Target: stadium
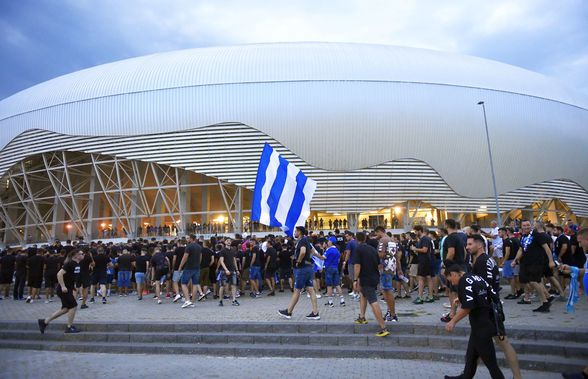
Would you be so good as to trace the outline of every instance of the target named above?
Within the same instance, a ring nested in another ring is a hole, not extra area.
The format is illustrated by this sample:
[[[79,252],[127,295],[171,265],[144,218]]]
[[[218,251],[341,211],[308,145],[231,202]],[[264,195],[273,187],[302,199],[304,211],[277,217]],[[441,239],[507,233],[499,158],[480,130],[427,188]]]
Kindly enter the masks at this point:
[[[181,50],[129,59],[82,70],[41,83],[0,101],[0,240],[7,244],[21,244],[79,237],[86,239],[181,234],[187,232],[212,233],[253,232],[263,229],[249,220],[251,200],[260,153],[266,142],[318,183],[311,207],[310,226],[317,229],[382,224],[399,230],[415,223],[437,224],[447,217],[487,225],[496,213],[481,100],[485,105],[502,217],[506,222],[523,217],[561,222],[570,219],[582,226],[588,216],[588,98],[547,77],[513,66],[474,57],[418,49],[376,45],[328,43],[277,43]]]

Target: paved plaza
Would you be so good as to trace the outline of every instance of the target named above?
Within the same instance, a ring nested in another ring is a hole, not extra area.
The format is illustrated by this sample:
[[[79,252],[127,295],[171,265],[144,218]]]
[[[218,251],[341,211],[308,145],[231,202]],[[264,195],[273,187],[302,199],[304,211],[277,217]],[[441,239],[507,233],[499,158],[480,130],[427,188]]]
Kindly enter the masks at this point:
[[[302,377],[309,378],[350,378],[375,379],[390,378],[413,379],[443,378],[445,374],[456,375],[463,369],[463,365],[442,362],[378,359],[289,358],[237,358],[179,355],[127,355],[22,351],[10,351],[0,349],[0,361],[5,379],[20,378],[74,378],[78,379],[101,377],[113,379],[118,378],[154,378],[158,377],[181,378],[238,378],[242,379],[265,378],[298,379]],[[533,371],[523,371],[523,378],[540,379],[558,378],[558,374]],[[476,378],[485,379],[490,377],[485,367],[480,366]],[[504,369],[507,379],[511,373]]]
[[[265,297],[253,299],[246,295],[239,298],[241,306],[237,307],[231,306],[230,300],[225,300],[225,306],[221,308],[215,300],[209,300],[197,303],[194,308],[180,309],[181,302],[172,303],[170,299],[164,299],[163,304],[159,305],[148,295],[140,302],[135,296],[121,297],[114,295],[108,298],[108,303],[104,305],[99,302],[92,304],[85,310],[78,309],[76,320],[82,322],[102,321],[121,322],[143,321],[158,322],[176,321],[189,322],[207,321],[212,322],[240,322],[253,321],[290,322],[279,317],[276,310],[286,308],[290,300],[290,290],[283,293],[276,293],[276,297]],[[545,328],[586,328],[585,320],[588,315],[588,303],[582,297],[576,307],[576,312],[572,314],[565,313],[566,303],[555,299],[548,315],[531,312],[540,305],[536,299],[531,305],[518,305],[515,300],[503,300],[506,317],[506,327],[513,326]],[[323,305],[328,301],[325,297],[318,299],[321,321],[309,321],[304,317],[311,312],[310,300],[303,294],[293,313],[292,321],[313,322],[353,322],[359,312],[359,302],[353,301],[346,295],[346,307],[330,307]],[[43,299],[27,305],[24,301],[4,300],[0,301],[0,320],[30,320],[34,322],[37,318],[46,317],[59,308],[60,303],[57,297],[53,303],[45,304]],[[441,324],[439,317],[448,310],[442,306],[449,301],[447,297],[441,297],[441,300],[430,304],[414,305],[410,299],[397,300],[397,311],[401,323],[422,323]],[[375,324],[375,320],[369,308],[365,316]],[[509,293],[508,286],[501,291],[504,296]],[[379,303],[385,310],[385,303]],[[466,318],[460,324],[467,324]]]

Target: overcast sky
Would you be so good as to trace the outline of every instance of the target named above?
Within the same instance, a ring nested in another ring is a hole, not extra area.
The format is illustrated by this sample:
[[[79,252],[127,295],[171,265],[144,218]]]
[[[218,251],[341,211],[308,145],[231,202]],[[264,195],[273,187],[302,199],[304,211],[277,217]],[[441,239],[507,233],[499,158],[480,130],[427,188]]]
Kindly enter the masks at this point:
[[[439,1],[379,0],[238,1],[154,0],[0,0],[0,99],[40,82],[77,70],[113,61],[146,54],[186,48],[263,42],[316,41],[373,43],[426,48],[472,55],[512,64],[557,78],[570,87],[588,93],[588,0]]]

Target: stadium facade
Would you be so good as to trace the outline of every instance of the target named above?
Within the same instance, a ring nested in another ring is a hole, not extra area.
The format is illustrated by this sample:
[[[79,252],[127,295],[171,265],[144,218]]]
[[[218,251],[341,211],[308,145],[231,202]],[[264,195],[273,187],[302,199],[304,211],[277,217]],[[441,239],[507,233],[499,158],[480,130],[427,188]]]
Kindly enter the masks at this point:
[[[0,239],[7,243],[28,243],[75,236],[94,238],[165,233],[250,231],[258,228],[248,221],[257,166],[263,143],[267,142],[319,183],[311,206],[317,226],[327,230],[335,219],[351,229],[366,221],[400,227],[416,222],[436,223],[449,216],[467,221],[491,219],[495,209],[481,102],[485,102],[501,210],[506,221],[518,217],[550,218],[553,222],[572,217],[581,224],[588,215],[588,99],[543,75],[485,59],[417,49],[375,45],[326,43],[286,43],[192,49],[145,56],[111,63],[68,74],[26,89],[0,102]]]

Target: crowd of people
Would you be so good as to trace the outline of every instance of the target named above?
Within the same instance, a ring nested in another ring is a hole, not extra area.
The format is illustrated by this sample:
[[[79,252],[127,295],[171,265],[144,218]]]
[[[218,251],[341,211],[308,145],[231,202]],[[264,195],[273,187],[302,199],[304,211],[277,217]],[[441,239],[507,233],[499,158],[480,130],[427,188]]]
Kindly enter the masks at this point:
[[[371,232],[308,233],[304,227],[296,227],[295,238],[269,235],[265,238],[216,236],[206,239],[193,235],[172,240],[142,239],[130,240],[126,243],[70,241],[37,247],[6,249],[0,258],[0,294],[8,299],[12,285],[12,299],[32,303],[44,299],[48,304],[58,295],[62,307],[48,318],[38,320],[41,333],[57,317],[68,314],[66,333],[78,333],[73,323],[77,308],[86,309],[98,300],[105,304],[114,291],[122,298],[135,293],[138,301],[150,294],[156,303],[181,301],[181,308],[191,308],[197,302],[212,298],[222,307],[228,299],[232,306],[240,306],[239,298],[247,294],[254,299],[286,291],[293,292],[288,308],[277,311],[280,316],[290,319],[302,292],[311,298],[312,312],[305,318],[315,320],[320,319],[318,301],[324,294],[327,298],[325,307],[346,306],[346,299],[360,302],[360,314],[354,323],[367,324],[365,315],[368,303],[380,327],[377,336],[384,337],[390,335],[385,322],[398,322],[395,306],[396,300],[411,299],[414,304],[432,303],[447,295],[449,311],[441,317],[449,332],[464,316],[469,315],[472,329],[464,377],[472,377],[479,357],[485,362],[493,377],[502,377],[497,365],[492,340],[499,333],[490,318],[490,298],[476,299],[480,292],[500,294],[502,277],[510,283],[510,292],[504,300],[518,300],[518,304],[531,304],[531,297],[539,297],[541,304],[534,312],[548,313],[553,299],[563,298],[566,288],[571,285],[570,267],[585,267],[588,230],[579,231],[576,226],[565,227],[522,220],[520,229],[498,227],[494,221],[492,231],[485,233],[477,224],[462,228],[456,220],[448,219],[435,232],[417,224],[410,233],[393,235],[380,225]],[[496,342],[504,351],[515,377],[520,377],[516,354],[503,334]],[[471,291],[473,284],[485,289],[470,297],[464,291]],[[380,309],[379,297],[386,303],[386,313]],[[25,283],[29,288],[24,298]]]

